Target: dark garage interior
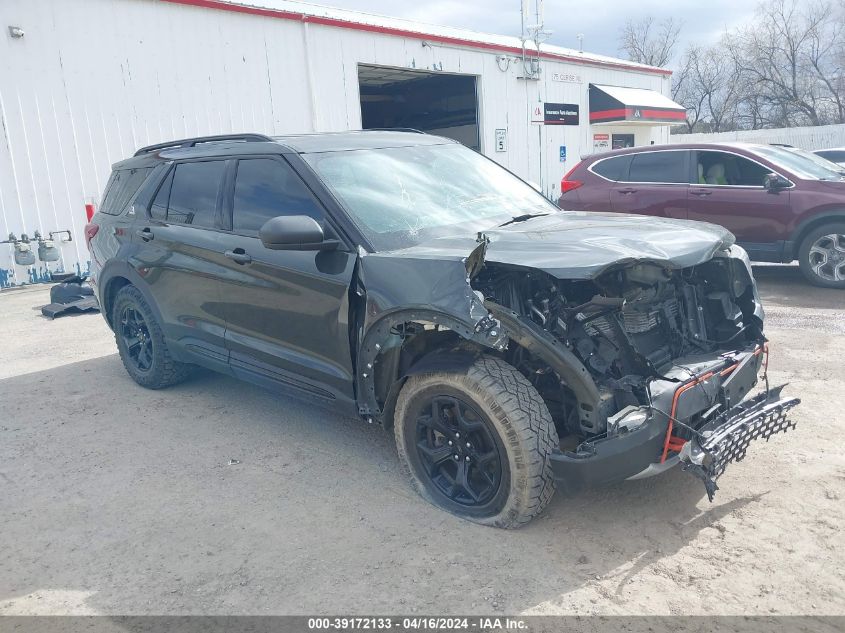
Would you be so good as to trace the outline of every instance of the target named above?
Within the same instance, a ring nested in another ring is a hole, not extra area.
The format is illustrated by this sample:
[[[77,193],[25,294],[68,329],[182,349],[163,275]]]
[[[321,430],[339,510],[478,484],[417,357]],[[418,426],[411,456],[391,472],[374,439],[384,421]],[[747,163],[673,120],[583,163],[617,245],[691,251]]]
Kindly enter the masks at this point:
[[[363,129],[386,128],[409,128],[452,138],[474,149],[479,150],[478,111],[475,76],[430,72],[369,65],[358,65],[358,72]]]

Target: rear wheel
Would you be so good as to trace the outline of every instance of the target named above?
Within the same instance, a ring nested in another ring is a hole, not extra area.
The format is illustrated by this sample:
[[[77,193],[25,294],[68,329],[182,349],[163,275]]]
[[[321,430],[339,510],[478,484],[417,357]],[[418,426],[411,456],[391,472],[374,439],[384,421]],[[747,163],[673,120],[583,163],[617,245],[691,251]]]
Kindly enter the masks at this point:
[[[152,389],[160,389],[174,385],[185,380],[191,372],[192,366],[173,360],[160,327],[150,307],[139,290],[135,286],[127,285],[118,292],[113,305],[112,322],[119,353],[125,368],[131,377],[141,386]]]
[[[415,489],[427,500],[459,516],[482,524],[505,528],[518,527],[528,522],[546,506],[554,492],[550,457],[559,440],[545,402],[525,377],[504,361],[491,357],[481,357],[464,372],[438,372],[411,376],[404,385],[396,403],[394,428],[400,459]]]
[[[812,230],[803,239],[799,248],[799,264],[802,272],[809,282],[818,286],[832,288],[845,288],[845,223],[831,223],[823,225]]]

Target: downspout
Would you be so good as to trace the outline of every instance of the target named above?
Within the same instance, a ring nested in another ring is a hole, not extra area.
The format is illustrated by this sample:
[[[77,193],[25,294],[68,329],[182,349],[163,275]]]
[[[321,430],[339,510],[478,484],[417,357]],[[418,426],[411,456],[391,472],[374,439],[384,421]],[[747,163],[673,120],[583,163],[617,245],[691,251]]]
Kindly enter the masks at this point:
[[[302,31],[307,88],[309,98],[310,114],[311,132],[318,132],[317,117],[317,109],[316,96],[314,90],[313,71],[311,62],[309,30],[309,25],[307,20],[307,16],[303,16],[302,24],[304,29]]]

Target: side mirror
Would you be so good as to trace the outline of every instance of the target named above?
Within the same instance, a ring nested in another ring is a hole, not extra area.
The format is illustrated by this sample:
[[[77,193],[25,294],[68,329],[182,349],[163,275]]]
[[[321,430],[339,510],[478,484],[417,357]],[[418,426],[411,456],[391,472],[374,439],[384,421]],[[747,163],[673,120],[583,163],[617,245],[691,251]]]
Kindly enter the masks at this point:
[[[337,240],[326,240],[322,228],[313,218],[303,215],[291,215],[272,218],[265,223],[259,231],[259,237],[266,248],[274,250],[330,250],[336,248],[339,244]]]
[[[764,188],[771,193],[775,193],[779,190],[789,188],[791,184],[788,180],[774,173],[768,173],[764,179]]]

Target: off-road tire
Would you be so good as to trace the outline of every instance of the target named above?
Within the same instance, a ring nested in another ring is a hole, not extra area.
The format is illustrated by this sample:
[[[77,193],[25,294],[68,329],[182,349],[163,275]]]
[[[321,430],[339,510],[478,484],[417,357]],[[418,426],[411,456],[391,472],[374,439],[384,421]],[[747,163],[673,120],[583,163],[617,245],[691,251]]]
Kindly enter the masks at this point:
[[[831,222],[812,229],[801,241],[798,252],[798,259],[801,272],[810,283],[819,287],[845,289],[845,280],[841,281],[830,280],[819,276],[813,271],[810,259],[810,249],[817,240],[823,236],[831,234],[845,235],[845,222]]]
[[[433,504],[461,517],[480,524],[504,528],[517,528],[527,523],[544,509],[554,494],[555,488],[551,464],[551,454],[558,445],[558,437],[549,411],[538,392],[525,377],[509,364],[493,356],[481,356],[464,372],[441,371],[410,376],[398,396],[394,418],[395,437],[400,461],[413,486],[420,495]],[[497,495],[487,508],[467,508],[451,500],[439,491],[425,471],[420,458],[416,457],[417,423],[416,414],[427,399],[438,393],[453,394],[474,407],[489,426],[503,449],[501,463],[507,465],[508,477],[503,477]]]
[[[114,301],[112,313],[112,322],[119,354],[126,370],[136,383],[148,389],[160,389],[172,386],[184,381],[193,370],[194,366],[173,360],[160,326],[152,310],[142,294],[135,286],[127,285],[119,291]],[[128,305],[142,315],[147,327],[152,354],[152,363],[147,371],[140,371],[129,357],[126,343],[120,334],[121,316]]]

